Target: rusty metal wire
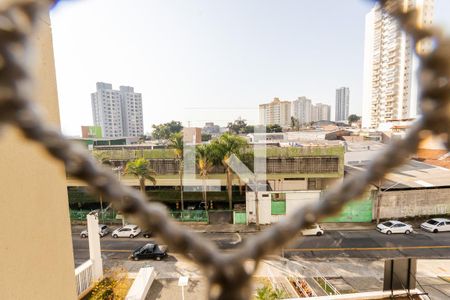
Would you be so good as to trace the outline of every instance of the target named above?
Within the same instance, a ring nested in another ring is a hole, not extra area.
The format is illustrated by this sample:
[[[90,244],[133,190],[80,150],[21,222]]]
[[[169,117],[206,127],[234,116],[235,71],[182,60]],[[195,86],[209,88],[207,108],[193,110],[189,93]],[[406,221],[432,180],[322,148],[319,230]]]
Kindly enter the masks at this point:
[[[209,299],[249,299],[251,292],[250,280],[256,269],[259,261],[265,256],[274,252],[292,239],[301,229],[323,217],[338,212],[346,202],[362,195],[371,183],[382,179],[384,175],[407,160],[416,150],[421,140],[433,134],[441,136],[445,142],[447,149],[450,149],[450,90],[449,86],[450,64],[450,40],[444,38],[436,28],[421,28],[416,25],[417,15],[415,11],[402,12],[396,0],[378,0],[384,9],[400,22],[402,28],[412,39],[415,46],[421,41],[427,39],[433,40],[434,49],[426,54],[418,54],[421,63],[419,74],[421,108],[423,113],[422,117],[416,121],[404,139],[393,142],[382,154],[375,158],[366,172],[358,177],[346,178],[342,184],[333,188],[324,195],[319,203],[299,210],[264,232],[250,239],[237,251],[232,254],[221,253],[212,243],[178,225],[170,219],[164,207],[156,203],[148,203],[142,194],[133,189],[120,184],[114,175],[97,165],[87,151],[70,142],[56,129],[46,124],[38,110],[30,99],[28,68],[24,56],[30,49],[28,43],[40,13],[45,12],[53,2],[44,0],[17,0],[0,12],[0,125],[9,124],[19,128],[25,137],[41,144],[54,158],[63,162],[69,174],[86,182],[97,193],[102,195],[117,210],[133,218],[143,227],[150,228],[168,244],[170,248],[183,254],[203,268],[209,281]]]

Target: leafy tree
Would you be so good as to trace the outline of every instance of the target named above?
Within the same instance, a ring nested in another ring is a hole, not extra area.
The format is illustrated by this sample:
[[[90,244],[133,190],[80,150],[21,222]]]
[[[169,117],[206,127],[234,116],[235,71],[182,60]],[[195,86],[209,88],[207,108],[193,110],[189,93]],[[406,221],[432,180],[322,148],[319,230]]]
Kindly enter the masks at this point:
[[[114,268],[106,273],[104,279],[103,279],[95,285],[88,298],[93,300],[118,299],[125,299],[127,293],[131,286],[131,282],[128,277],[126,269],[121,268]]]
[[[282,132],[282,127],[280,125],[276,124],[270,124],[272,125],[267,125],[266,127],[266,131],[267,133],[271,133]]]
[[[184,157],[184,153],[183,148],[184,150],[183,134],[180,132],[176,133],[174,133],[170,138],[170,143],[169,147],[172,148],[175,154],[175,157],[178,162],[179,166],[179,176],[180,190],[180,194],[181,210],[184,210],[183,184],[183,179]]]
[[[165,140],[169,139],[172,134],[180,132],[183,128],[181,122],[177,121],[170,121],[172,122],[156,125],[152,125],[153,130],[152,135],[154,139],[158,139]]]
[[[246,120],[242,119],[239,118],[233,122],[228,123],[227,127],[229,130],[229,132],[236,134],[241,134],[246,133],[246,129],[248,125],[247,126]]]
[[[256,292],[256,300],[273,300],[284,299],[288,297],[287,293],[284,290],[280,289],[273,289],[271,286],[265,285],[261,288],[258,288]]]
[[[353,114],[349,116],[348,119],[349,124],[355,123],[359,121],[361,118],[362,117],[355,115],[357,114]]]
[[[254,133],[255,131],[255,126],[251,125],[247,125],[244,130],[244,133],[248,134],[250,133]]]
[[[300,123],[298,119],[292,116],[291,117],[291,126],[290,126],[292,130],[299,130],[300,127]]]
[[[156,173],[152,168],[151,170],[150,164],[146,159],[142,158],[138,158],[138,159],[128,162],[125,169],[125,174],[129,174],[134,176],[138,178],[140,186],[140,190],[145,194],[145,182],[146,180],[150,180],[155,186],[156,182],[156,178],[155,180]]]
[[[94,159],[95,157],[96,161],[102,165],[106,165],[111,166],[112,164],[110,157],[110,156],[107,152],[103,151],[94,151],[92,152]]]
[[[110,157],[108,153],[104,151],[94,151],[92,152],[94,159],[95,157],[96,161],[102,165],[112,166],[112,163]],[[103,214],[103,197],[101,193],[99,193],[98,197],[99,197],[100,206],[100,210]]]
[[[211,134],[202,133],[201,138],[202,142],[206,142],[211,140],[212,136]]]
[[[225,133],[217,139],[213,140],[212,144],[217,150],[220,155],[220,159],[226,170],[227,180],[227,188],[229,204],[229,209],[232,209],[232,185],[233,173],[230,167],[226,161],[232,156],[230,155],[234,154],[238,156],[242,149],[247,145],[247,141],[243,138],[229,133]]]
[[[206,183],[206,179],[209,173],[213,167],[219,160],[219,155],[218,148],[213,144],[202,144],[197,146],[196,153],[197,164],[202,181],[202,195],[206,210],[208,209],[207,194]]]

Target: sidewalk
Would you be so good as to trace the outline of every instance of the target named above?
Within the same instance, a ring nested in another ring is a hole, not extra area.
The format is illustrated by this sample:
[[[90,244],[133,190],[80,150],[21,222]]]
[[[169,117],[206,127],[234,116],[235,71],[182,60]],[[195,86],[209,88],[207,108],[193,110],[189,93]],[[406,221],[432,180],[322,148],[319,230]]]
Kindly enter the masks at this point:
[[[251,225],[235,224],[181,224],[187,227],[196,232],[217,233],[251,233],[258,232],[256,225],[252,224]],[[326,231],[349,231],[370,230],[374,230],[376,225],[373,223],[321,223],[322,228]],[[260,231],[263,231],[273,225],[260,225]]]
[[[258,230],[254,224],[249,225],[239,224],[209,224],[187,223],[178,223],[181,225],[188,228],[192,231],[202,233],[254,233],[258,232]],[[371,230],[375,229],[375,223],[321,223],[322,228],[326,231],[348,231]],[[86,228],[86,225],[72,224],[72,232],[77,234]],[[261,225],[259,231],[264,231],[272,225]],[[117,228],[121,226],[121,224],[114,225],[109,225],[110,228]]]

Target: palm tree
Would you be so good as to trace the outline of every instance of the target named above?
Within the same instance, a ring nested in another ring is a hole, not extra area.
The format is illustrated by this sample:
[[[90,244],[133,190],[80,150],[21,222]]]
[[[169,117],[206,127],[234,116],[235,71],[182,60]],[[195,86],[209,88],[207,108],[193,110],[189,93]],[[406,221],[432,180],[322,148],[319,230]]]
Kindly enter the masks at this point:
[[[233,154],[238,155],[241,151],[247,144],[246,140],[239,136],[228,133],[225,133],[217,139],[213,141],[214,146],[218,149],[222,163],[226,170],[227,188],[229,204],[229,209],[232,210],[232,188],[233,172],[230,167],[227,163],[227,161],[231,156]]]
[[[217,147],[212,144],[203,144],[198,146],[196,150],[197,166],[198,166],[200,175],[202,179],[202,194],[203,200],[205,204],[205,208],[207,211],[208,207],[207,197],[206,180],[207,176],[218,159]]]
[[[111,158],[110,157],[107,152],[103,151],[92,151],[92,154],[96,161],[102,165],[105,165],[112,166]],[[99,194],[100,210],[102,214],[103,212],[103,203],[102,194]]]
[[[131,161],[126,164],[126,167],[124,173],[132,175],[138,178],[141,192],[145,194],[145,182],[146,180],[150,180],[155,186],[156,182],[156,178],[155,180],[156,173],[152,168],[151,170],[150,164],[146,159],[142,158],[138,158],[137,160]]]
[[[178,161],[179,165],[179,178],[180,192],[181,210],[184,210],[183,186],[183,171],[184,163],[183,156],[184,152],[183,151],[184,147],[183,138],[183,133],[179,132],[174,134],[170,137],[170,146],[173,150],[175,154],[176,161]]]

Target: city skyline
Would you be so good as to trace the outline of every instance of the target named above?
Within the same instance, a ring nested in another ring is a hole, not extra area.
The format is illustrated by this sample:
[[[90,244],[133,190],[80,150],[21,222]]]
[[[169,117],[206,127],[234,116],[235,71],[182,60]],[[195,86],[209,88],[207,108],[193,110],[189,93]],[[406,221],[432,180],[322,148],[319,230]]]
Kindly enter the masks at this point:
[[[125,1],[92,0],[81,2],[60,2],[51,14],[60,107],[63,132],[70,135],[79,135],[79,126],[91,123],[89,95],[93,84],[101,80],[117,85],[122,84],[133,86],[144,94],[143,111],[145,119],[144,132],[150,132],[151,125],[176,120],[196,126],[212,121],[223,126],[229,121],[241,117],[251,123],[258,123],[258,104],[277,96],[283,99],[295,99],[300,95],[307,95],[315,101],[331,105],[333,112],[336,86],[348,86],[352,91],[351,113],[361,115],[363,75],[364,19],[372,7],[372,2],[355,0],[338,3],[326,0],[314,2],[287,1],[282,5],[275,1],[222,2],[194,1],[135,1],[132,6]],[[436,0],[436,22],[449,29],[450,2]],[[91,30],[102,24],[103,31]],[[122,39],[119,48],[116,39]],[[321,17],[312,12],[321,12]],[[81,18],[83,23],[75,22]]]

